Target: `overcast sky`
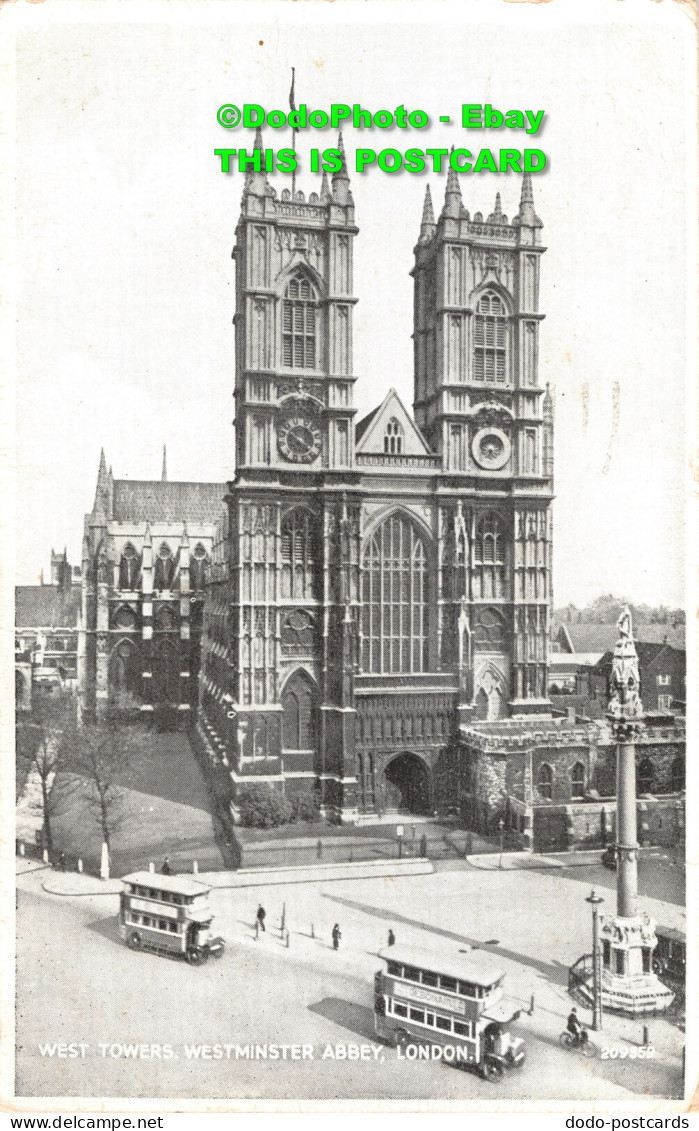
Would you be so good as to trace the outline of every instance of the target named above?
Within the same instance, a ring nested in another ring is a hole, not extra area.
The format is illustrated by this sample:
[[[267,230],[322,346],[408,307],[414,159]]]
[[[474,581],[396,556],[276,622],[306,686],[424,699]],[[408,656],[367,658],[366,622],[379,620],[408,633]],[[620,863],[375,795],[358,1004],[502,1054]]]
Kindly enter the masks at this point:
[[[216,121],[217,108],[228,101],[288,109],[290,67],[296,65],[296,101],[322,108],[333,102],[359,102],[368,109],[421,108],[437,123],[426,132],[343,131],[351,166],[355,146],[537,145],[548,154],[548,170],[534,180],[536,210],[543,221],[541,380],[556,391],[554,601],[584,603],[606,590],[651,603],[682,604],[685,476],[684,391],[688,360],[687,213],[691,190],[688,137],[694,41],[686,17],[669,4],[579,5],[561,0],[555,5],[284,4],[92,6],[80,24],[81,4],[62,5],[54,23],[49,4],[22,7],[17,59],[17,572],[20,583],[35,582],[54,545],[79,562],[83,513],[91,507],[101,445],[116,477],[157,478],[166,441],[170,479],[222,480],[233,476],[234,262],[230,259],[243,176],[222,174],[213,148],[244,144],[242,131],[224,131]],[[427,182],[440,209],[446,177],[374,172],[350,176],[360,233],[355,242],[355,403],[363,416],[394,386],[408,407],[412,401],[412,288],[409,276]],[[467,102],[547,112],[537,139],[460,131],[458,110]],[[463,199],[470,211],[491,211],[497,190],[511,218],[519,197],[519,177],[486,173],[461,177]],[[312,144],[334,145],[334,135],[308,132],[297,138],[302,164]],[[296,180],[306,194],[319,186],[307,167]],[[271,131],[269,145],[290,144],[290,133]],[[439,125],[440,114],[452,114],[455,125]]]

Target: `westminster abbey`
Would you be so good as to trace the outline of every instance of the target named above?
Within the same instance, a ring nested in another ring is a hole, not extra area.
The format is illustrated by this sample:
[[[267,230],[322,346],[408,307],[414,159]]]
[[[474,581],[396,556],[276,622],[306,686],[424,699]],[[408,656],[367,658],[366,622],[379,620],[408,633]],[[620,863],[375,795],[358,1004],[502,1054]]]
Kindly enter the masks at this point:
[[[114,479],[102,462],[94,511],[86,518],[79,678],[84,712],[100,714],[117,695],[126,693],[142,712],[165,712],[186,721],[210,759],[228,767],[235,790],[262,781],[288,793],[316,790],[325,814],[343,822],[394,809],[431,813],[439,803],[445,772],[469,726],[526,727],[552,711],[547,695],[553,453],[552,402],[538,380],[540,231],[529,174],[524,175],[518,214],[508,221],[497,198],[489,216],[468,213],[455,171],[449,172],[443,206],[436,220],[428,188],[414,254],[414,391],[412,416],[392,389],[368,416],[357,422],[353,405],[353,244],[358,231],[345,165],[310,194],[274,191],[263,171],[247,174],[235,239],[235,478],[229,484],[168,482],[167,475],[146,484]]]

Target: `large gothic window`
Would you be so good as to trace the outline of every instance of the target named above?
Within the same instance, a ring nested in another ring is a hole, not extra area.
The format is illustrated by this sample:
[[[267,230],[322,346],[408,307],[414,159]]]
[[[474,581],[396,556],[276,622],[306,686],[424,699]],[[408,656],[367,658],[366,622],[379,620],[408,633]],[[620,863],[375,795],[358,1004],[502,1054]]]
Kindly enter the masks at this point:
[[[288,283],[284,293],[282,308],[282,362],[284,366],[295,368],[315,368],[317,363],[317,304],[315,292],[310,281],[305,274],[298,272]]]
[[[189,567],[189,581],[190,589],[194,591],[204,589],[205,585],[205,572],[208,559],[205,548],[201,543],[197,543],[190,558]]]
[[[302,600],[315,598],[315,585],[317,546],[314,517],[306,508],[296,508],[283,516],[281,526],[282,576],[282,597]]]
[[[492,291],[486,291],[478,301],[474,322],[474,380],[491,384],[507,382],[507,322],[505,305],[500,297]]]
[[[506,538],[503,524],[499,517],[492,513],[488,513],[477,519],[473,551],[474,555],[473,570],[474,598],[497,598],[505,596],[505,554]]]
[[[316,745],[315,724],[315,703],[313,687],[310,678],[302,670],[293,675],[285,687],[282,697],[283,719],[283,746],[285,750],[314,750]]]
[[[138,568],[138,555],[133,545],[129,542],[124,548],[120,561],[119,574],[119,588],[132,591],[137,588]]]
[[[394,515],[386,520],[377,530],[366,547],[363,560],[363,667],[365,671],[375,673],[407,673],[428,671],[428,567],[425,545],[413,523],[401,515]]]

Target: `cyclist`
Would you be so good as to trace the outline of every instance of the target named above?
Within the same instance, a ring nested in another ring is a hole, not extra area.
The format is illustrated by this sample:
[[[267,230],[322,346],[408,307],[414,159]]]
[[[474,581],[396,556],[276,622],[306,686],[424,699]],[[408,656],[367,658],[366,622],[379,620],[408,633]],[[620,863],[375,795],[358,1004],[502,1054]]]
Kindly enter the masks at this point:
[[[567,1019],[567,1031],[571,1034],[575,1048],[582,1042],[584,1031],[578,1018],[576,1008],[573,1008]]]

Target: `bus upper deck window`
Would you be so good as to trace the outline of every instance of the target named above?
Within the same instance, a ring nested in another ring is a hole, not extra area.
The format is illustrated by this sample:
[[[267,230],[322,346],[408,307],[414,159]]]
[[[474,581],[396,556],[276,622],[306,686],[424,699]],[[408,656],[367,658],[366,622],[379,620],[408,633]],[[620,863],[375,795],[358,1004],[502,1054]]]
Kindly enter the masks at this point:
[[[405,965],[404,968],[404,973],[403,975],[405,979],[419,983],[420,981],[420,971],[415,967]]]
[[[440,988],[453,992],[457,992],[457,983],[456,979],[450,976],[440,975]]]
[[[438,983],[438,975],[426,970],[422,970],[422,984],[433,987],[437,987]]]
[[[477,989],[473,984],[463,981],[459,981],[459,993],[464,996],[471,998],[475,998],[478,996]]]
[[[398,977],[402,977],[402,965],[396,962],[388,961],[387,966],[387,973],[394,976]]]

